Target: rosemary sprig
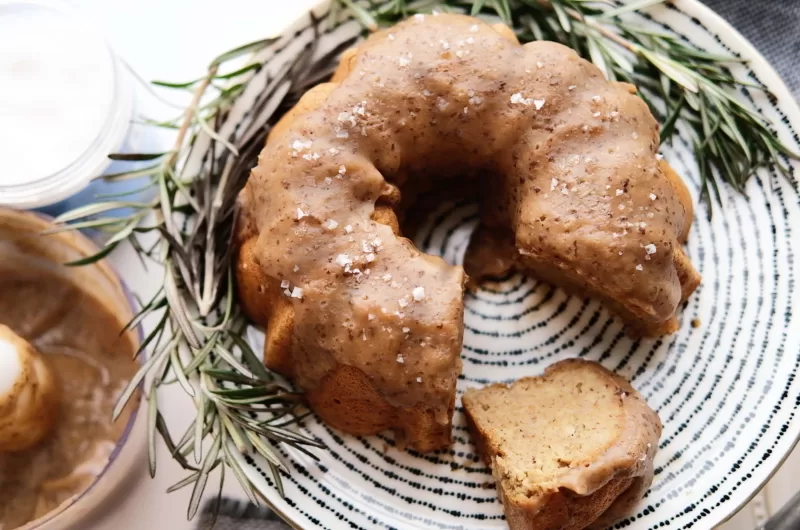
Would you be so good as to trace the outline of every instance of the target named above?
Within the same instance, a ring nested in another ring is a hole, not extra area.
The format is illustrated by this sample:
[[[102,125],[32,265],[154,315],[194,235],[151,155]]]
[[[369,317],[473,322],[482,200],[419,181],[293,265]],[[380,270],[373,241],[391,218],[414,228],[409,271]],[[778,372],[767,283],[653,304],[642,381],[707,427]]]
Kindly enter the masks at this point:
[[[306,447],[320,447],[317,441],[286,428],[304,416],[303,400],[268,372],[243,337],[247,324],[236,305],[231,266],[232,230],[236,196],[248,172],[233,171],[240,146],[219,135],[219,127],[230,107],[261,64],[252,64],[221,74],[220,69],[229,61],[262,49],[272,42],[265,39],[226,53],[213,61],[203,77],[187,83],[156,83],[176,89],[192,89],[193,99],[180,118],[169,123],[179,129],[173,149],[159,153],[113,154],[109,158],[121,161],[151,163],[145,167],[103,177],[109,181],[142,179],[155,196],[149,201],[105,200],[82,207],[57,217],[55,231],[89,228],[112,233],[98,254],[70,264],[81,265],[104,258],[123,241],[130,241],[139,254],[153,259],[165,267],[163,285],[126,327],[136,326],[145,318],[154,314],[158,323],[146,336],[135,357],[151,352],[137,374],[123,391],[112,414],[115,420],[140,385],[147,380],[149,469],[152,476],[156,473],[156,433],[160,434],[175,460],[191,473],[169,491],[192,485],[193,490],[187,516],[191,519],[196,514],[211,471],[220,466],[231,470],[253,502],[259,498],[234,455],[260,455],[268,462],[278,489],[282,489],[280,472],[286,470],[276,448],[282,443],[311,455]],[[187,432],[175,442],[157,405],[157,392],[162,386],[176,381],[195,402],[196,418]],[[209,162],[193,171],[186,162],[201,133],[209,138]],[[155,248],[145,250],[139,236],[152,232],[157,235]],[[216,90],[214,83],[220,79],[231,84]],[[204,451],[204,439],[211,438],[209,449]],[[131,212],[116,217],[117,211]]]
[[[188,516],[195,516],[211,472],[218,467],[231,472],[254,503],[261,498],[239,463],[241,455],[261,456],[270,468],[278,491],[282,493],[281,473],[286,471],[276,449],[283,443],[307,454],[320,443],[288,428],[306,415],[300,396],[283,386],[261,363],[244,338],[247,324],[237,304],[232,271],[232,243],[236,196],[245,182],[270,129],[308,88],[328,78],[340,53],[359,39],[358,27],[323,34],[316,20],[313,35],[299,36],[309,43],[290,58],[271,63],[280,52],[271,40],[258,41],[224,53],[211,62],[205,75],[184,83],[155,82],[163,88],[192,91],[192,102],[176,119],[146,123],[178,130],[174,147],[166,152],[110,155],[115,160],[135,162],[138,168],[102,177],[111,182],[133,179],[143,180],[144,188],[108,197],[60,216],[53,231],[84,229],[101,230],[109,236],[99,253],[71,264],[80,265],[102,259],[127,240],[142,260],[151,259],[164,267],[163,285],[127,326],[133,327],[152,315],[155,322],[135,356],[149,352],[139,372],[120,397],[114,413],[115,417],[143,382],[147,382],[149,469],[156,473],[155,434],[160,434],[172,456],[189,474],[168,491],[193,486]],[[741,191],[754,170],[769,164],[786,173],[792,152],[779,142],[764,119],[741,104],[736,91],[751,86],[735,78],[725,66],[739,59],[711,55],[669,35],[630,25],[621,15],[656,4],[664,0],[637,0],[620,7],[583,0],[333,0],[328,27],[354,16],[370,31],[418,12],[437,10],[474,14],[510,24],[522,41],[549,39],[568,45],[598,65],[609,78],[632,82],[662,122],[662,138],[667,142],[679,125],[691,131],[703,185],[703,197],[707,202],[722,181]],[[158,408],[157,395],[160,387],[177,382],[194,401],[197,416],[176,442]],[[248,117],[222,133],[233,104],[260,77],[257,96]],[[262,59],[226,69],[232,60],[261,52]],[[137,201],[125,198],[148,189],[152,198]]]
[[[736,57],[711,54],[697,48],[673,35],[632,25],[620,15],[642,10],[669,0],[634,0],[620,6],[600,1],[573,0],[392,0],[387,2],[371,2],[353,11],[366,28],[390,25],[412,14],[438,11],[497,17],[514,29],[521,42],[548,40],[558,42],[573,48],[600,68],[609,79],[629,82],[635,85],[662,125],[661,135],[662,143],[669,143],[680,124],[689,129],[701,180],[701,199],[707,203],[711,215],[712,193],[719,200],[719,183],[723,181],[742,193],[749,178],[760,168],[770,166],[788,176],[790,172],[789,159],[800,159],[800,155],[792,151],[780,141],[768,121],[742,103],[740,91],[744,88],[767,89],[734,77],[727,66],[743,61]]]

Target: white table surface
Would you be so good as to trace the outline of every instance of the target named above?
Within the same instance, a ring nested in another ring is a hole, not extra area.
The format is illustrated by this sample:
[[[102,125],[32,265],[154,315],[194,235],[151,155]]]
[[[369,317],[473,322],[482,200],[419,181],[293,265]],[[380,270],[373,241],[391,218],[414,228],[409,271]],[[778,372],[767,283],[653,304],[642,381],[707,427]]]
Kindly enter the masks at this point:
[[[187,80],[202,74],[209,60],[219,53],[243,43],[272,35],[319,0],[141,0],[134,2],[115,0],[71,0],[104,30],[116,52],[144,79]],[[142,450],[142,465],[110,496],[99,513],[85,523],[82,528],[104,530],[189,530],[196,526],[185,518],[191,488],[167,495],[165,490],[186,475],[172,460],[160,441],[157,477],[151,480],[147,474],[146,455]],[[781,507],[800,486],[796,475],[800,468],[800,452],[796,451],[765,489],[743,510],[719,529],[724,530],[753,530],[758,522]],[[155,269],[143,270],[129,248],[122,248],[111,257],[127,283],[144,299],[161,283],[161,272]],[[159,403],[173,431],[179,435],[194,415],[194,408],[177,385],[159,395]],[[137,109],[153,118],[169,118],[175,113],[148,101],[149,96],[138,88]],[[134,138],[134,143],[170,145],[169,134]],[[238,483],[230,475],[225,487],[226,495],[243,499]],[[143,422],[138,423],[136,436],[144,436]],[[214,479],[209,481],[208,494],[216,490]]]

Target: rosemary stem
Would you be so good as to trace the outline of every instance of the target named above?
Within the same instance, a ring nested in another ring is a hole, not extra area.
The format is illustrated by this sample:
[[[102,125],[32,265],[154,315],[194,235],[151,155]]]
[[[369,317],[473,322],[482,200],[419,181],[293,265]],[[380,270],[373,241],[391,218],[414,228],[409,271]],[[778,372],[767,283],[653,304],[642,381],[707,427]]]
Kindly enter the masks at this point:
[[[591,17],[587,17],[572,8],[565,8],[565,11],[570,18],[582,22],[588,27],[605,37],[626,49],[632,53],[639,55],[639,47],[603,25]]]

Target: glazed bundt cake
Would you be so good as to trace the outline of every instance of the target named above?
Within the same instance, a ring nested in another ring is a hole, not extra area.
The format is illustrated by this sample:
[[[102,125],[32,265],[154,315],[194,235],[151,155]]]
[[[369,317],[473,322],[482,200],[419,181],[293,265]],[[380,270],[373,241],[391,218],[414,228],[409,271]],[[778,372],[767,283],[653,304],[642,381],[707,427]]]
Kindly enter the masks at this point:
[[[632,510],[650,486],[653,476],[653,462],[662,428],[659,417],[627,381],[593,362],[571,359],[550,365],[542,376],[522,378],[509,386],[499,384],[468,390],[462,397],[473,439],[497,482],[497,489],[511,530],[547,529],[580,530],[589,527],[603,529]]]
[[[559,285],[601,298],[642,333],[658,334],[675,330],[677,307],[700,281],[680,246],[691,221],[691,200],[681,181],[657,161],[658,126],[644,102],[627,85],[607,81],[598,69],[566,47],[546,41],[520,45],[508,29],[494,28],[472,17],[453,15],[417,16],[371,38],[345,55],[332,81],[312,89],[275,127],[239,200],[237,282],[245,313],[266,329],[265,363],[291,379],[306,393],[311,407],[327,424],[361,436],[393,428],[399,442],[424,452],[448,445],[462,345],[464,270],[422,253],[401,235],[395,209],[402,193],[438,179],[484,175],[481,207],[482,224],[465,262],[477,277],[485,273],[496,259]]]

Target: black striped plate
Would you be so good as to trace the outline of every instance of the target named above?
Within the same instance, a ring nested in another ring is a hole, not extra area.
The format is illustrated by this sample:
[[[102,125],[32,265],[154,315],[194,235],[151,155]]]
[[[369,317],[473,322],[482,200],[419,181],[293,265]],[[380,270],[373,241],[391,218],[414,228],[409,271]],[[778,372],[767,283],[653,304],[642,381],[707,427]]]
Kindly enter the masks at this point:
[[[594,301],[571,297],[544,283],[517,275],[487,285],[466,300],[464,370],[458,389],[540,373],[550,363],[573,355],[596,360],[630,379],[662,417],[665,427],[656,461],[655,481],[638,511],[616,528],[710,528],[732,515],[765,483],[794,445],[800,431],[797,415],[800,404],[800,308],[792,301],[797,289],[797,251],[800,247],[800,195],[796,181],[763,169],[747,188],[749,200],[723,187],[723,204],[709,221],[705,207],[700,205],[687,250],[703,276],[703,284],[681,313],[682,325],[678,334],[656,340],[633,340],[625,335],[621,322]],[[390,436],[357,438],[340,434],[312,418],[303,427],[327,446],[318,463],[293,450],[284,454],[292,475],[285,478],[286,496],[282,499],[273,488],[264,462],[247,458],[245,468],[274,509],[299,528],[399,528],[482,529],[506,527],[491,477],[471,446],[460,407],[455,414],[454,442],[449,451],[426,455],[396,450]],[[750,44],[719,17],[695,0],[676,0],[672,5],[650,9],[650,16],[632,15],[633,23],[653,25],[710,51],[739,54],[752,61],[735,72],[771,90],[774,100],[757,91],[742,90],[746,102],[776,124],[776,135],[799,152],[800,111],[782,81]],[[357,40],[360,28],[353,20],[334,25],[319,21],[327,10],[327,3],[286,31],[284,38],[262,56],[266,64],[230,115],[244,132],[273,113],[291,88],[280,76],[301,63],[334,63],[339,50]],[[431,216],[416,242],[424,251],[444,255],[451,262],[458,262],[477,219],[474,204],[443,204]],[[700,182],[684,130],[673,146],[664,148],[663,155],[684,176],[697,198]],[[325,68],[309,69],[309,82]],[[697,329],[688,324],[694,318],[702,323]],[[253,343],[264,342],[254,331]]]

